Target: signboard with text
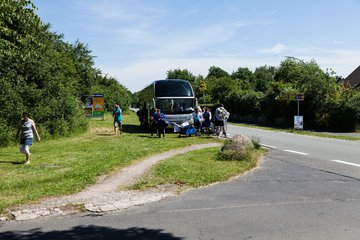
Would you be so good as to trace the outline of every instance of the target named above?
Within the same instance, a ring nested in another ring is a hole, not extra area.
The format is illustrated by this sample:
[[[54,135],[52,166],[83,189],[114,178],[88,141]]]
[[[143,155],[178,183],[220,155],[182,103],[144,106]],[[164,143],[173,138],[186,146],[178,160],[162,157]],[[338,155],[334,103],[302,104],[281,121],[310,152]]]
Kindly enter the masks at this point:
[[[304,101],[304,93],[300,93],[296,94],[296,100],[299,101]]]
[[[294,129],[297,130],[303,130],[303,116],[300,116],[296,115],[295,117],[294,115]]]
[[[96,117],[103,117],[104,113],[104,95],[102,94],[94,94],[92,100],[93,106],[92,104],[93,110],[93,116]]]
[[[96,94],[92,95],[83,95],[81,98],[82,105],[86,117],[100,117],[104,118],[105,106],[104,95],[102,94]]]

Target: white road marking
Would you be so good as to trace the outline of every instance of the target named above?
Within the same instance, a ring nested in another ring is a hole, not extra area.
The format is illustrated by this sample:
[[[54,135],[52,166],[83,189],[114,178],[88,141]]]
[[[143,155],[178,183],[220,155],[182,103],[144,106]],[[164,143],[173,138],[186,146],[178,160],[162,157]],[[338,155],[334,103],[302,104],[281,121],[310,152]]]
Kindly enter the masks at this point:
[[[277,149],[277,147],[270,145],[264,144],[262,144],[260,145],[271,149]]]
[[[330,160],[334,162],[350,165],[353,166],[360,167],[360,164],[357,164],[353,163],[340,160]]]
[[[291,150],[285,150],[283,151],[288,152],[302,155],[308,155],[310,154],[302,152]]]

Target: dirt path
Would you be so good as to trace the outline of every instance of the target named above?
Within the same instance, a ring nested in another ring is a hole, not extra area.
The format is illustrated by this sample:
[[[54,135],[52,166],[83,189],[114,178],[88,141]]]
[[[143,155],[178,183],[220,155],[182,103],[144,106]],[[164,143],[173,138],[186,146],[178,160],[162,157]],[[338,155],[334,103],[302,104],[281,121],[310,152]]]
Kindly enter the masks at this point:
[[[91,212],[100,213],[110,211],[122,210],[134,206],[144,204],[148,202],[158,201],[167,197],[177,195],[176,191],[172,190],[165,190],[133,191],[116,191],[120,187],[132,183],[149,169],[156,163],[167,158],[180,154],[199,149],[220,146],[222,145],[219,143],[204,144],[194,145],[180,149],[173,150],[150,157],[131,166],[121,169],[118,173],[108,176],[101,177],[97,183],[85,189],[79,193],[63,197],[47,199],[35,204],[22,206],[11,212],[15,220],[28,220],[38,218],[42,216],[59,215],[64,215],[85,210]]]

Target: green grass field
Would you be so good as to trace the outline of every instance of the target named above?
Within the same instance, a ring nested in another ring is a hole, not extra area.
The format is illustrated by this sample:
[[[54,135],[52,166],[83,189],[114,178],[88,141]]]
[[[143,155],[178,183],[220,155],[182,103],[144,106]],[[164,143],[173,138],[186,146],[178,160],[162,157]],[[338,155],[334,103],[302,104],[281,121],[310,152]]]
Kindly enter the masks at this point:
[[[170,159],[158,163],[135,184],[128,187],[131,189],[143,189],[151,187],[156,187],[157,185],[170,184],[178,185],[180,187],[197,187],[204,186],[216,182],[226,181],[232,177],[237,176],[253,168],[257,165],[257,160],[261,157],[265,150],[259,149],[251,152],[251,157],[244,161],[240,161],[218,160],[217,155],[221,148],[222,147],[215,147],[198,150],[196,150],[183,154],[177,155]]]
[[[202,137],[177,138],[177,134],[168,133],[165,138],[150,137],[150,134],[139,130],[137,116],[133,113],[123,115],[123,135],[114,136],[111,115],[105,115],[105,119],[89,119],[89,129],[87,133],[71,137],[34,143],[31,149],[31,164],[24,165],[24,155],[19,153],[19,145],[4,148],[0,148],[0,214],[8,208],[38,200],[45,197],[64,195],[77,192],[90,184],[95,183],[98,176],[110,173],[145,157],[176,148],[197,144],[220,141],[212,138]]]

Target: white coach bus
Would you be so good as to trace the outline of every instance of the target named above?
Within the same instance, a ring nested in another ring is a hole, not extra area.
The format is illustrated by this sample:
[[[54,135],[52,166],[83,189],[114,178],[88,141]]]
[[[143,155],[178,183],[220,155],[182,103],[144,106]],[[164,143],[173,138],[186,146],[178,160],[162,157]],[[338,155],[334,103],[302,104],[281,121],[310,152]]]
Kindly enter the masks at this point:
[[[197,105],[197,100],[194,93],[193,89],[191,85],[188,81],[184,80],[176,79],[167,79],[165,80],[158,80],[154,81],[149,85],[142,90],[138,92],[139,101],[142,105],[142,108],[145,113],[144,118],[146,114],[146,122],[148,122],[150,112],[152,108],[158,108],[166,117],[169,122],[174,122],[178,124],[192,119],[192,113]]]

